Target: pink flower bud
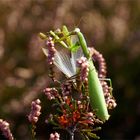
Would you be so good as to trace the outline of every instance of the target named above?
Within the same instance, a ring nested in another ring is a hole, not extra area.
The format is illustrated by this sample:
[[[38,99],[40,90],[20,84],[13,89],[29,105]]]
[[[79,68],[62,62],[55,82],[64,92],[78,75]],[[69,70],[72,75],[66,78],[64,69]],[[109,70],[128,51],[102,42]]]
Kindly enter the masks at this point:
[[[42,102],[38,99],[34,101],[32,101],[31,106],[31,111],[29,115],[28,114],[28,119],[31,123],[35,124],[38,120],[39,115],[40,117],[41,111],[40,113],[41,108],[40,103]]]
[[[9,140],[14,140],[14,139],[11,132],[9,127],[9,123],[5,121],[4,122],[1,118],[0,120],[0,129],[5,137]]]

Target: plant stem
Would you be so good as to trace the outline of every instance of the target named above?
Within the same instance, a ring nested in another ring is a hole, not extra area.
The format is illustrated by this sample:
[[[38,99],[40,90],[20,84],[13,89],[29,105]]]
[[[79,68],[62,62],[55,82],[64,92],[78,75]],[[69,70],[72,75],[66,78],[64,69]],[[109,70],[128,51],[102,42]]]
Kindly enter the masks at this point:
[[[35,133],[36,126],[33,124],[32,123],[31,130],[32,140],[36,140],[35,135],[36,137],[36,131]]]
[[[70,138],[70,140],[74,140],[74,133],[71,133]]]
[[[70,135],[70,140],[74,140],[74,131],[72,130],[68,130],[68,131]]]

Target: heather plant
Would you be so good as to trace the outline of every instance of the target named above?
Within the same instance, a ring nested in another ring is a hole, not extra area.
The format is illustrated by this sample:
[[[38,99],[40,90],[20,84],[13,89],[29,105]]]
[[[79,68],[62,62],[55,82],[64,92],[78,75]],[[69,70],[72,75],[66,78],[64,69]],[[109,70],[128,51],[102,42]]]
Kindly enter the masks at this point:
[[[96,133],[103,139],[139,139],[140,121],[139,122],[140,111],[140,96],[139,92],[140,84],[139,74],[140,64],[140,22],[139,18],[140,12],[140,1],[136,0],[132,1],[128,0],[123,1],[119,0],[71,0],[58,0],[60,1],[52,0],[24,0],[20,1],[14,0],[0,0],[0,14],[1,12],[0,21],[0,118],[10,123],[10,128],[17,140],[27,140],[30,134],[28,131],[28,126],[26,114],[31,111],[29,107],[32,101],[44,95],[40,93],[44,87],[52,87],[53,83],[50,83],[51,79],[47,77],[48,71],[48,66],[42,52],[39,48],[40,39],[38,39],[37,33],[41,31],[47,35],[50,29],[57,29],[57,27],[62,27],[64,22],[70,30],[73,30],[75,26],[80,26],[81,33],[84,33],[88,46],[94,46],[105,57],[107,64],[107,77],[111,78],[113,85],[113,95],[117,101],[118,107],[110,112],[111,116],[108,122],[102,125],[102,130]],[[46,134],[48,137],[52,129],[50,128],[46,133],[42,133],[51,125],[41,125],[42,121],[45,117],[43,112],[40,117],[37,123],[36,137],[41,140],[46,139]],[[40,98],[42,108],[41,112],[49,111],[48,107],[42,107],[48,103],[48,99],[45,103],[45,99]],[[94,64],[99,73],[99,64],[95,57],[94,59]],[[55,73],[55,78],[60,77],[58,69]],[[63,130],[58,131],[63,138]],[[0,139],[4,140],[4,136],[2,136],[0,130]],[[105,78],[107,83],[110,81]],[[61,74],[60,78],[64,78]]]
[[[102,55],[96,50],[92,47],[87,47],[86,41],[84,37],[79,28],[76,28],[72,31],[68,31],[67,27],[63,26],[62,30],[58,29],[55,31],[51,31],[45,35],[43,32],[39,34],[40,38],[45,42],[45,45],[41,47],[43,51],[47,58],[47,61],[49,65],[51,73],[50,77],[51,77],[56,86],[52,87],[47,87],[44,89],[44,93],[49,101],[52,103],[52,108],[55,108],[55,111],[50,112],[46,119],[45,123],[50,123],[54,125],[54,129],[64,129],[70,134],[71,140],[74,140],[74,136],[75,132],[79,133],[83,139],[100,138],[96,134],[97,130],[101,129],[100,125],[104,123],[105,121],[109,119],[109,115],[108,110],[115,108],[116,104],[115,100],[112,94],[112,89],[111,80],[106,77],[106,65],[105,60]],[[55,71],[53,69],[54,65],[64,74],[65,78],[61,79],[56,79],[55,75]],[[94,63],[98,63],[98,69],[96,68]]]
[[[67,27],[63,25],[62,30],[58,29],[55,31],[51,31],[46,34],[42,33],[39,34],[40,38],[43,40],[45,45],[40,47],[43,51],[47,58],[47,62],[50,70],[49,76],[52,80],[52,87],[45,87],[43,91],[44,97],[48,98],[45,100],[51,104],[51,109],[49,113],[50,114],[46,114],[46,118],[43,123],[51,124],[55,132],[50,134],[49,140],[58,140],[62,139],[60,134],[56,131],[60,129],[68,132],[71,140],[75,140],[75,134],[77,134],[84,140],[89,140],[90,138],[99,139],[99,136],[97,136],[96,131],[100,130],[102,124],[106,122],[109,118],[109,110],[115,108],[116,104],[115,100],[112,94],[112,89],[111,80],[106,77],[107,70],[105,60],[102,55],[93,47],[87,47],[86,41],[84,37],[79,28],[76,28],[72,31],[68,31]],[[31,111],[28,116],[28,119],[31,124],[31,130],[32,140],[36,140],[36,124],[38,121],[40,115],[45,113],[41,111],[41,102],[39,98],[31,102]],[[10,140],[14,139],[9,128],[9,124],[2,120],[0,120],[0,129],[4,135],[6,137]],[[58,78],[53,67],[57,67],[64,76],[63,78]]]
[[[8,122],[1,119],[0,120],[0,130],[5,137],[6,138],[9,140],[14,140],[13,136],[10,129],[9,124]]]

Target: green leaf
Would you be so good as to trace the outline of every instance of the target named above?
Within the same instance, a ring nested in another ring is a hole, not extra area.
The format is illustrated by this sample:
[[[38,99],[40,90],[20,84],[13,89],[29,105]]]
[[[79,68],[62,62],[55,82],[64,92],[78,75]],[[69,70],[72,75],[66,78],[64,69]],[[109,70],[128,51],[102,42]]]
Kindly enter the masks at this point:
[[[94,128],[93,131],[97,131],[103,129],[100,127],[96,127],[98,128]]]
[[[62,111],[63,110],[59,108],[55,109],[58,111],[56,112],[63,113]]]
[[[69,105],[65,104],[64,105],[64,106],[68,112],[72,112],[72,110]]]
[[[94,130],[90,129],[83,129],[80,131],[85,132],[90,132]]]
[[[86,134],[82,133],[81,134],[81,135],[83,139],[84,140],[90,140]]]
[[[87,135],[95,139],[100,139],[100,137],[98,137],[95,133],[87,132]]]
[[[54,125],[59,127],[59,124],[58,124],[52,120],[48,120],[50,124]]]
[[[76,100],[73,99],[72,102],[72,104],[75,110],[77,110],[77,105]]]

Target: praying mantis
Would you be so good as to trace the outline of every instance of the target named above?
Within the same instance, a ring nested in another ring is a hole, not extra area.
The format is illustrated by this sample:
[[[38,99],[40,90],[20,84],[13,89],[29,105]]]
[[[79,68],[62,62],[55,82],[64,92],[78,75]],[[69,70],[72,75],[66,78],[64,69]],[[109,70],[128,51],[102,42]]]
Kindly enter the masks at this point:
[[[109,119],[109,115],[106,104],[103,91],[98,74],[95,67],[89,52],[86,41],[83,34],[81,32],[79,28],[75,28],[74,30],[69,32],[66,26],[63,26],[62,31],[51,31],[48,33],[52,36],[55,43],[58,43],[65,48],[70,50],[71,54],[72,53],[76,52],[81,46],[84,56],[88,59],[89,65],[88,83],[88,88],[90,103],[92,109],[97,111],[96,112],[97,117],[103,121],[105,121]],[[47,36],[45,34],[41,33],[39,34],[40,38],[41,38],[45,40],[47,39]],[[71,39],[73,36],[76,37],[76,41],[73,43],[72,39]],[[44,53],[47,55],[46,49],[42,48]],[[71,76],[73,76],[72,74]],[[69,75],[68,77],[70,77]]]

